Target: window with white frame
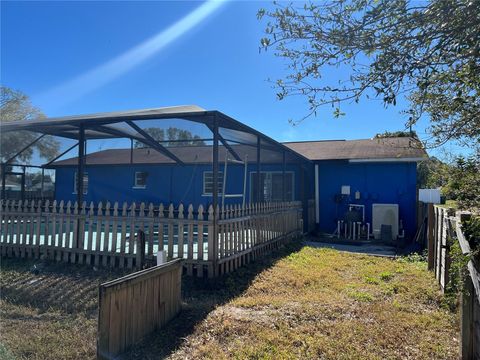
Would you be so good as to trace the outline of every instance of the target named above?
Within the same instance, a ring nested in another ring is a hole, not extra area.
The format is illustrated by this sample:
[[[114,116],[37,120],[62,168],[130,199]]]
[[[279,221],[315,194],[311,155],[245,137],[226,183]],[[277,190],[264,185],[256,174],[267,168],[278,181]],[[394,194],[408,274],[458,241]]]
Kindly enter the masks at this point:
[[[251,185],[250,198],[253,201],[267,202],[290,201],[294,200],[294,172],[285,172],[285,185],[283,181],[283,172],[279,171],[263,172],[260,173],[260,197],[258,200],[256,197],[258,184],[256,172],[251,172],[250,177]]]
[[[210,195],[210,197],[213,193],[213,172],[211,171],[205,171],[203,174],[203,195]],[[218,195],[223,194],[223,172],[219,172],[218,175]]]
[[[142,189],[146,188],[147,184],[148,172],[135,172],[134,184],[134,188],[138,188]]]
[[[84,173],[83,176],[83,194],[87,194],[88,192],[88,173]],[[75,194],[77,193],[78,185],[78,177],[77,172],[74,172],[74,184],[73,193]]]

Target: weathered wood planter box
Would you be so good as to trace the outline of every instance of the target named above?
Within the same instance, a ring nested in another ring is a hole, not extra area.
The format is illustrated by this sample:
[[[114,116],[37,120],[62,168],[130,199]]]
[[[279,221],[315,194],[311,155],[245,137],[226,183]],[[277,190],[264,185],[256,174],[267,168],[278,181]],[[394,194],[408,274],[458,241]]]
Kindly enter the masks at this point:
[[[177,259],[167,263],[134,273],[126,276],[100,285],[99,290],[99,305],[97,347],[97,359],[111,359],[124,352],[131,346],[135,344],[148,334],[161,328],[179,313],[181,309],[181,287],[182,259]]]

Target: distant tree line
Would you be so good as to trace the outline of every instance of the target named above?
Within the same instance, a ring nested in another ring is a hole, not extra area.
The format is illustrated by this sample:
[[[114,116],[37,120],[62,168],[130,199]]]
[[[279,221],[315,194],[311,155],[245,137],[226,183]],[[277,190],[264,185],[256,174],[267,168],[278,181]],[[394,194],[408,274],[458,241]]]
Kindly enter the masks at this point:
[[[165,129],[153,127],[143,129],[149,134],[149,135],[164,146],[196,146],[205,145],[205,143],[200,136],[192,134],[190,131],[174,127],[170,127],[165,130]],[[133,144],[135,148],[143,148],[148,146],[138,141]]]

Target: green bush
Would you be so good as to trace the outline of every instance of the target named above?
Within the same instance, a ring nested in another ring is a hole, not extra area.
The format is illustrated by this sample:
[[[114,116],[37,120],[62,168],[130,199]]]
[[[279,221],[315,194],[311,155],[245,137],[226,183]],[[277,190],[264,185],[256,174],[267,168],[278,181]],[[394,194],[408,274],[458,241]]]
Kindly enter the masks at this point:
[[[480,156],[473,155],[467,158],[461,157],[457,157],[455,164],[450,169],[448,184],[444,187],[442,189],[446,196],[450,199],[456,200],[460,209],[475,211],[480,209]]]
[[[445,305],[447,305],[450,310],[455,311],[458,305],[458,296],[462,290],[464,285],[465,280],[467,275],[467,264],[470,259],[468,255],[463,254],[458,241],[453,239],[448,239],[450,246],[450,256],[451,260],[450,269],[450,278],[445,290]]]
[[[479,257],[480,251],[480,216],[472,216],[470,220],[463,222],[462,227],[463,232],[466,239],[469,243],[470,247],[472,251],[472,255],[478,264],[480,261]]]

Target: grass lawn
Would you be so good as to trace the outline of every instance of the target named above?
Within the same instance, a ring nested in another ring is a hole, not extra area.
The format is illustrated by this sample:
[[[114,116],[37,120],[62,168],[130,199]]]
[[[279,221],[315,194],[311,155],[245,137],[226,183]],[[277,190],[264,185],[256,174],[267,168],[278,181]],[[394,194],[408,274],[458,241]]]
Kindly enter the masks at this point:
[[[364,255],[342,253],[335,250],[295,246],[277,252],[276,257],[255,264],[223,278],[216,284],[199,284],[188,278],[184,279],[184,310],[169,326],[147,338],[122,358],[129,359],[152,359],[168,357],[174,359],[222,358],[285,359],[289,358],[310,359],[458,359],[459,341],[457,316],[447,310],[431,273],[427,272],[425,263],[406,259],[394,260]],[[93,358],[95,354],[96,308],[96,290],[99,274],[103,280],[114,274],[96,273],[83,274],[79,269],[61,276],[53,270],[44,287],[28,284],[31,280],[47,275],[34,275],[17,262],[3,263],[1,269],[3,297],[1,308],[0,356],[9,353],[19,358],[57,359],[62,358]]]
[[[0,276],[1,291],[0,310],[0,359],[93,359],[96,355],[98,285],[102,282],[121,276],[121,271],[95,271],[91,268],[59,263],[43,263],[39,261],[7,259],[1,259]],[[35,274],[32,267],[36,263],[38,267],[38,274]]]

